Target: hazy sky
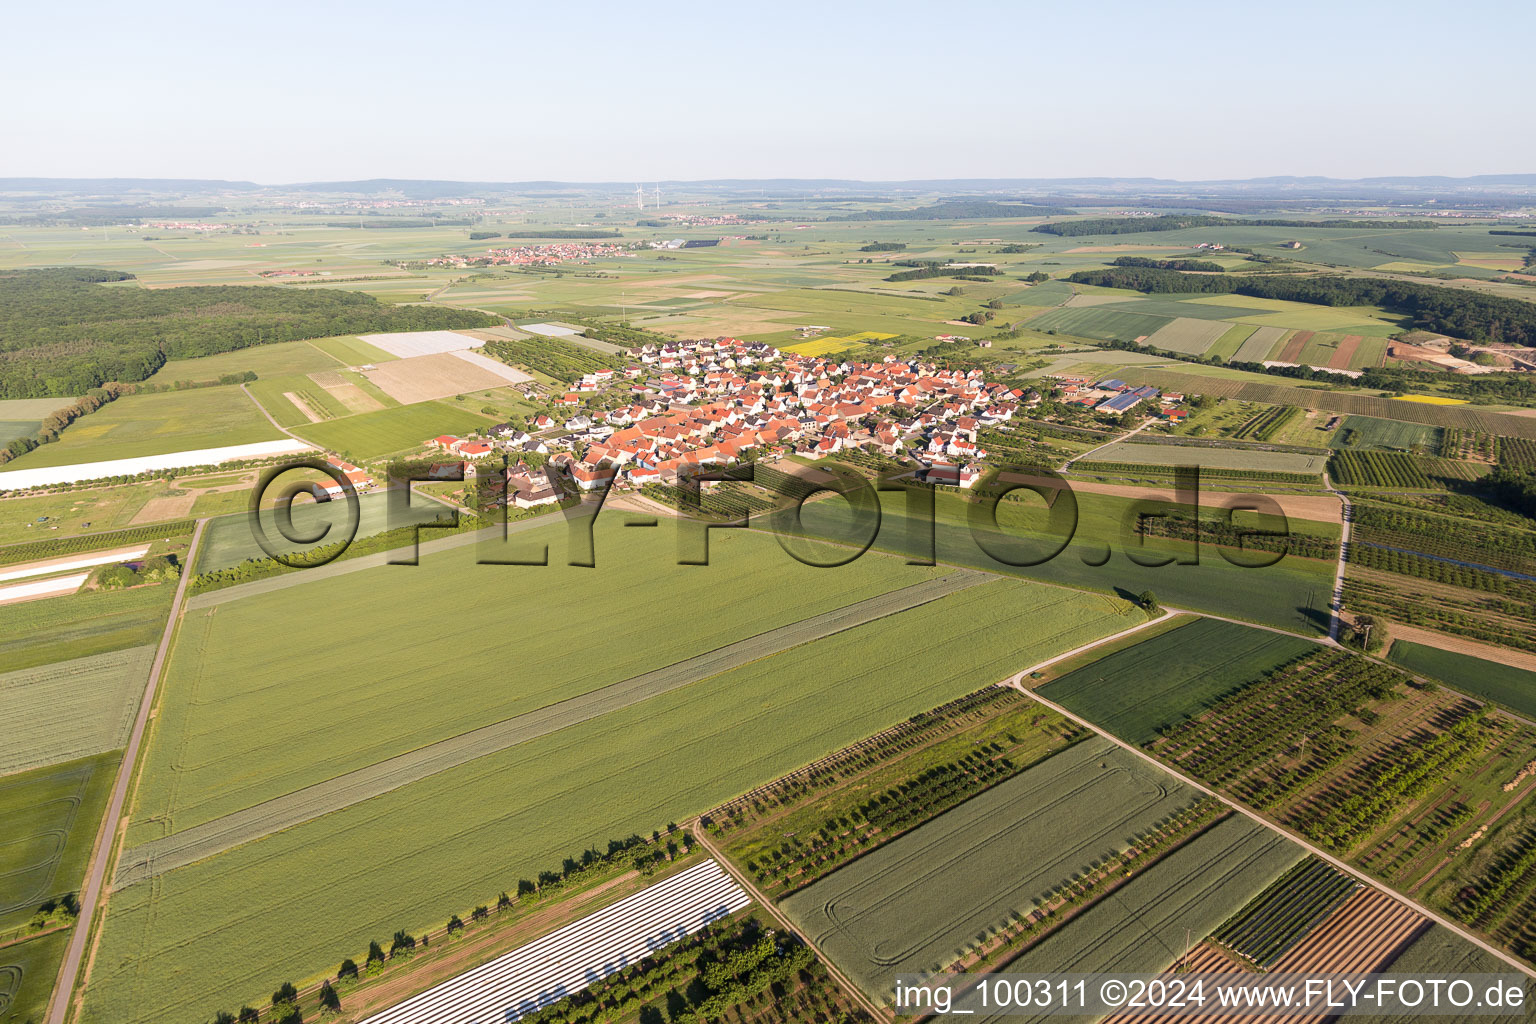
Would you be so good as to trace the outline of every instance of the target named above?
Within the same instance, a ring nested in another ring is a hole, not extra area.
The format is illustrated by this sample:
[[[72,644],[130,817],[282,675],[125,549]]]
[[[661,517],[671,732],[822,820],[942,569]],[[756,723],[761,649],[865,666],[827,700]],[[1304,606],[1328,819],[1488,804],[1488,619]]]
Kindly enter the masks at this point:
[[[1536,38],[1531,4],[1473,7],[1408,0],[1386,3],[933,2],[615,3],[417,2],[109,3],[9,4],[6,55],[0,62],[0,176],[135,176],[228,178],[268,183],[373,177],[575,181],[785,177],[862,178],[1144,176],[1197,179],[1288,174],[1357,176],[1536,172],[1527,70],[1508,46]]]

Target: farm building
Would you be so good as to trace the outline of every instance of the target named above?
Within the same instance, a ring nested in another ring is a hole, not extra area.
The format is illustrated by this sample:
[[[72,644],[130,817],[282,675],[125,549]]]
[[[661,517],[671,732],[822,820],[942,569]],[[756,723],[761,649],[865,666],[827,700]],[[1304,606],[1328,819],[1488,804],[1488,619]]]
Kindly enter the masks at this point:
[[[1148,385],[1123,392],[1102,402],[1096,407],[1098,411],[1114,413],[1123,413],[1130,410],[1142,402],[1157,397],[1158,389]]]

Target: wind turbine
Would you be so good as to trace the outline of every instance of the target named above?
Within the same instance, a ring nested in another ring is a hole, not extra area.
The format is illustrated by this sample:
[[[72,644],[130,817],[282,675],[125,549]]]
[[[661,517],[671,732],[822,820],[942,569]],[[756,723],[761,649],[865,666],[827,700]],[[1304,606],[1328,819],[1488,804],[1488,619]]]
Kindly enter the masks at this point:
[[[659,209],[661,205],[661,195],[658,181],[655,186],[654,195],[654,208]]]
[[[644,210],[644,194],[643,189],[640,185],[636,184],[635,189],[635,193],[637,204],[637,209]]]

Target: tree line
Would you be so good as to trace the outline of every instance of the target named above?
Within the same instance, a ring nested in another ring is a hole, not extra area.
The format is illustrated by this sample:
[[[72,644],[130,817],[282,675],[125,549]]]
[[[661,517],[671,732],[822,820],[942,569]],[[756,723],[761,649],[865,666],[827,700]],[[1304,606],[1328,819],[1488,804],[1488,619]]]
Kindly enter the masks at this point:
[[[1472,291],[1395,280],[1286,274],[1252,277],[1226,274],[1186,275],[1177,271],[1148,268],[1118,267],[1076,272],[1066,277],[1069,282],[1158,293],[1236,294],[1330,306],[1377,306],[1412,313],[1417,326],[1436,332],[1478,341],[1536,346],[1536,304]]]
[[[953,277],[986,280],[987,276],[995,275],[1001,272],[994,266],[986,265],[954,266],[938,260],[898,260],[895,265],[911,268],[891,274],[884,280],[892,282],[927,279],[937,277]]]
[[[135,287],[106,288],[100,284],[133,280],[133,274],[81,267],[0,272],[0,399],[80,395],[109,382],[145,381],[169,359],[190,359],[263,344],[347,334],[494,326],[500,319],[484,313],[433,306],[394,306],[361,292],[264,286],[194,286],[153,290]]]
[[[79,418],[97,410],[124,394],[134,393],[133,386],[110,382],[101,387],[92,388],[70,405],[49,414],[41,423],[37,432],[30,436],[12,439],[4,448],[0,448],[0,465],[27,453],[42,444],[50,443],[58,438],[63,429]]]

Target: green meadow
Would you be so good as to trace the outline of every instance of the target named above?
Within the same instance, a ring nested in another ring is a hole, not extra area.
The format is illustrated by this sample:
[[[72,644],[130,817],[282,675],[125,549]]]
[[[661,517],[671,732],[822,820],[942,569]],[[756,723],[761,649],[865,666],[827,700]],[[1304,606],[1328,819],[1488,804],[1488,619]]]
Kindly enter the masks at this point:
[[[461,434],[482,431],[496,421],[479,413],[442,402],[430,401],[412,405],[353,415],[321,423],[304,423],[291,428],[294,434],[319,446],[362,460],[377,458],[418,448],[431,439],[442,434]]]
[[[216,386],[176,392],[130,395],[118,399],[67,427],[56,442],[44,445],[4,465],[6,470],[70,465],[282,439],[283,435],[268,422],[257,407],[237,386]]]

